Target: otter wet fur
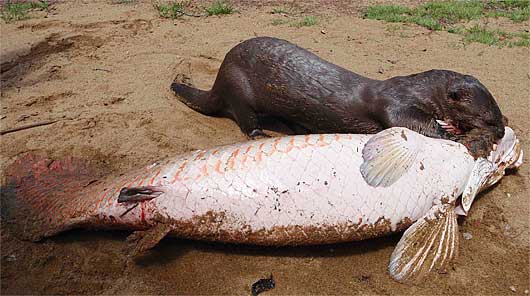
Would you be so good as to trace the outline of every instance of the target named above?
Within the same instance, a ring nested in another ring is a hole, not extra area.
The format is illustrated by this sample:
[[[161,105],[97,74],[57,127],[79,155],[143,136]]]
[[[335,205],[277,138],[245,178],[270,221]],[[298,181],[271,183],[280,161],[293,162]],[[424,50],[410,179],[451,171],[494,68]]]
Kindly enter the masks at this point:
[[[486,87],[473,77],[446,70],[433,70],[407,76],[401,76],[382,81],[367,78],[325,61],[314,54],[287,41],[268,37],[260,37],[244,41],[230,50],[223,61],[214,84],[210,91],[199,90],[187,84],[180,74],[170,86],[185,104],[197,111],[207,115],[227,117],[235,120],[243,132],[250,137],[267,136],[263,131],[263,122],[278,121],[287,126],[295,134],[324,133],[376,133],[389,127],[405,127],[430,137],[455,140],[467,146],[475,157],[486,156],[503,135],[506,122],[495,100]]]

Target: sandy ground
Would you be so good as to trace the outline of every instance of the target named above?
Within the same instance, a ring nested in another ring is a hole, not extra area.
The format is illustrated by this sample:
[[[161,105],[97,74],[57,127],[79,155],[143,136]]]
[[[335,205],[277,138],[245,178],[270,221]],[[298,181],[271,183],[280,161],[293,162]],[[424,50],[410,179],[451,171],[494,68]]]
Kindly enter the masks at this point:
[[[144,165],[163,157],[192,150],[246,140],[231,120],[207,117],[194,112],[179,102],[169,90],[170,83],[178,72],[190,73],[195,84],[204,88],[210,88],[225,53],[240,41],[256,36],[274,36],[290,40],[333,62],[360,74],[379,79],[437,68],[449,69],[474,75],[489,87],[528,152],[529,110],[529,49],[488,47],[480,44],[462,45],[459,36],[441,32],[432,32],[413,26],[390,27],[386,24],[360,18],[355,6],[339,1],[323,10],[317,26],[301,28],[271,25],[272,20],[279,17],[269,13],[275,2],[268,2],[269,7],[239,4],[239,13],[230,16],[174,20],[160,19],[148,3],[113,5],[108,1],[74,1],[55,5],[47,16],[1,25],[1,129],[47,120],[59,120],[53,124],[1,136],[1,165],[5,166],[19,154],[30,151],[45,153],[57,157],[68,155],[98,158],[106,162],[117,172]],[[146,257],[136,262],[128,260],[125,254],[127,232],[105,232],[73,231],[36,243],[19,241],[4,227],[1,233],[1,294],[248,294],[252,282],[273,273],[278,287],[265,295],[296,294],[427,294],[523,295],[529,288],[529,259],[530,249],[529,218],[528,165],[524,165],[519,172],[506,177],[499,184],[476,201],[469,216],[461,221],[460,231],[472,234],[471,240],[462,240],[459,258],[451,272],[432,276],[415,287],[395,283],[386,272],[389,257],[400,235],[365,242],[305,248],[263,248],[166,239]],[[305,7],[291,6],[299,12],[314,10],[314,0]],[[527,23],[514,26],[519,29],[529,27]]]

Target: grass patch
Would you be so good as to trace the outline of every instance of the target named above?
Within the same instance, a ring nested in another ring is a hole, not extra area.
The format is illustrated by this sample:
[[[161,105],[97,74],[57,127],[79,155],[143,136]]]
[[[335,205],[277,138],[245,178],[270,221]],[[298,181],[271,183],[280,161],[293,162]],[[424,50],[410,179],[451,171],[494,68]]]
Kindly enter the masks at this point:
[[[205,14],[196,14],[188,12],[187,10],[191,5],[191,1],[175,1],[167,3],[162,3],[156,2],[153,4],[155,8],[158,12],[161,17],[175,19],[184,15],[186,16],[199,17],[205,16],[224,15],[231,14],[237,12],[232,6],[229,2],[223,1],[216,1],[212,3],[209,7],[204,7]]]
[[[280,8],[274,8],[273,10],[272,8],[271,14],[289,14],[289,13],[286,9]]]
[[[388,22],[407,22],[410,9],[404,7],[393,5],[379,5],[373,6],[367,8],[365,15],[365,17],[369,19],[382,20]]]
[[[487,16],[494,17],[505,17],[510,19],[515,22],[521,22],[526,21],[530,19],[530,0],[505,0],[501,1],[494,1],[486,2],[485,7],[487,11]]]
[[[433,31],[438,31],[443,29],[445,27],[438,20],[432,17],[428,16],[425,17],[419,16],[411,18],[412,22],[416,24],[426,28]]]
[[[465,28],[461,26],[453,26],[455,27],[451,27],[447,29],[447,32],[455,34],[463,34],[465,30]]]
[[[483,1],[473,0],[465,1],[449,0],[447,1],[434,1],[411,8],[395,5],[379,5],[368,7],[365,13],[365,18],[385,21],[391,23],[401,22],[402,23],[413,23],[433,31],[443,30],[453,33],[463,35],[465,42],[477,42],[490,45],[509,46],[529,46],[528,33],[508,33],[498,30],[489,30],[483,27],[475,26],[468,29],[457,24],[487,17],[505,17],[515,22],[520,22],[530,20],[530,0],[497,0]]]
[[[464,34],[464,41],[468,42],[477,42],[485,44],[490,45],[498,44],[500,39],[499,40],[499,36],[495,31],[487,30],[486,28],[478,26],[474,26],[466,31]]]
[[[205,10],[208,16],[221,15],[227,15],[236,12],[236,11],[231,4],[225,1],[216,1],[212,3],[210,7],[205,8]]]
[[[21,3],[5,3],[1,11],[1,18],[7,23],[30,18],[29,17],[29,12],[34,9],[38,9],[43,10],[49,8],[49,3],[46,1],[39,1],[41,2]]]
[[[175,19],[185,14],[184,10],[188,3],[186,2],[173,2],[169,3],[162,4],[158,3],[153,4],[159,15],[160,16],[164,18],[168,18]]]
[[[516,46],[521,47],[530,47],[530,33],[526,32],[517,32],[519,33],[510,34],[512,38],[516,38],[519,40],[512,41],[508,41],[507,44],[510,47]]]
[[[283,25],[288,23],[290,22],[284,19],[275,19],[270,23],[274,26]]]
[[[412,8],[395,5],[379,5],[368,7],[365,13],[365,18],[380,20],[388,22],[395,22],[414,23],[432,30],[443,30],[458,22],[464,21],[468,21],[485,17],[505,17],[510,19],[515,22],[525,21],[530,19],[530,0],[506,0],[484,1],[473,0],[469,1],[436,1],[428,3]]]
[[[291,26],[298,27],[302,27],[313,26],[317,24],[318,24],[318,22],[315,16],[305,16],[301,21],[297,22],[291,24]]]
[[[476,19],[482,17],[483,3],[476,1],[448,1],[446,2],[433,2],[421,5],[414,8],[410,8],[394,5],[372,6],[367,9],[365,16],[370,19],[382,20],[388,22],[395,22],[414,23],[432,30],[442,30],[449,24],[453,24],[459,21]]]
[[[530,46],[530,33],[523,32],[511,33],[506,32],[499,30],[490,30],[484,27],[476,25],[468,29],[462,29],[462,33],[460,33],[464,35],[464,41],[468,43],[472,42],[476,42],[489,45],[507,46],[510,47],[517,46],[526,47]]]
[[[467,21],[480,18],[483,14],[483,3],[480,1],[445,1],[443,2],[431,2],[420,6],[414,9],[413,14],[423,17],[431,18],[442,22],[453,23],[464,20]]]

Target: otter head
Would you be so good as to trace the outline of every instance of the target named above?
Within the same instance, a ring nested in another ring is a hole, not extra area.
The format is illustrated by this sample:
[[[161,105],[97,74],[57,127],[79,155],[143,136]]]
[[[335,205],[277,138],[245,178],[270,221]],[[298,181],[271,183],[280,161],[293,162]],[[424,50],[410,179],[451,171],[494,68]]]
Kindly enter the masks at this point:
[[[488,150],[497,143],[504,136],[505,126],[507,120],[502,114],[495,100],[489,91],[474,77],[467,75],[460,75],[449,83],[446,93],[446,101],[444,105],[444,114],[447,118],[443,119],[441,126],[447,131],[454,134],[460,139],[459,141],[467,145],[469,149],[479,154]]]

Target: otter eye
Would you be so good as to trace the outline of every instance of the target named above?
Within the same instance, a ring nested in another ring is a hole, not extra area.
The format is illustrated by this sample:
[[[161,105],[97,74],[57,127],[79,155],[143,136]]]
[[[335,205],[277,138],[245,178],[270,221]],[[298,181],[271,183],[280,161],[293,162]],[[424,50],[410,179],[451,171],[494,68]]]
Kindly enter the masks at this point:
[[[459,96],[458,92],[452,91],[448,93],[448,96],[451,100],[458,101],[460,100],[460,96]]]

